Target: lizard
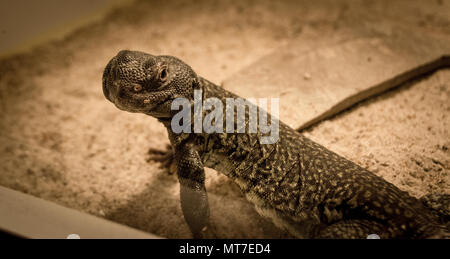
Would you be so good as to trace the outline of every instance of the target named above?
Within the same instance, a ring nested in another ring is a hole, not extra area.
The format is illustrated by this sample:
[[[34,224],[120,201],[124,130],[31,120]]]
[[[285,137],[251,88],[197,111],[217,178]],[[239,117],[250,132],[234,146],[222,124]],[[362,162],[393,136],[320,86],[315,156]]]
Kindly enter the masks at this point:
[[[204,99],[212,97],[224,101],[228,98],[241,98],[235,94],[197,75],[189,65],[174,56],[158,56],[139,51],[122,50],[108,62],[103,72],[102,83],[104,96],[120,110],[136,113],[143,113],[159,120],[167,129],[180,188],[180,202],[183,215],[194,238],[203,238],[208,230],[210,213],[205,183],[205,167],[212,168],[232,179],[241,189],[248,201],[254,204],[257,212],[273,221],[275,225],[297,238],[365,238],[370,234],[377,234],[381,238],[449,238],[449,231],[437,215],[421,201],[371,172],[316,143],[280,121],[278,142],[268,144],[262,143],[260,129],[255,133],[214,133],[173,132],[170,122],[176,113],[170,106],[176,98],[185,98],[192,104],[195,90],[201,90]],[[248,116],[244,120],[248,127]]]

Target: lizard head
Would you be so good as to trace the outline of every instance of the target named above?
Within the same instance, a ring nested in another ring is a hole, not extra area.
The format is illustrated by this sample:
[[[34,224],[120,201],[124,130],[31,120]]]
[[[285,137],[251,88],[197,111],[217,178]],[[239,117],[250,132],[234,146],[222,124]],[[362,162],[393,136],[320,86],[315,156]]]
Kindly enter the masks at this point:
[[[186,64],[177,58],[170,56],[154,56],[143,52],[123,50],[110,60],[105,69],[103,75],[103,92],[106,98],[113,103],[120,109],[125,111],[132,112],[144,113],[160,119],[172,117],[176,111],[171,111],[171,102],[176,98],[181,97],[193,100],[193,89],[198,86],[198,78],[194,71]]]

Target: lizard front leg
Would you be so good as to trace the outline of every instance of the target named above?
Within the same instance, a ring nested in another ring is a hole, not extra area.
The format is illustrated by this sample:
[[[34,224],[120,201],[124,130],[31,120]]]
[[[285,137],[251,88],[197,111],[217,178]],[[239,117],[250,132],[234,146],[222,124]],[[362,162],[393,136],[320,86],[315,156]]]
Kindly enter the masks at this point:
[[[205,184],[205,174],[203,164],[197,150],[195,148],[190,142],[178,144],[174,150],[174,156],[177,167],[177,173],[180,185],[180,198],[182,211],[185,219],[190,229],[193,234],[194,238],[202,238],[203,234],[207,227],[209,220],[209,207]]]
[[[148,162],[153,162],[160,163],[160,168],[165,169],[166,169],[170,175],[174,174],[177,170],[176,165],[174,159],[174,153],[171,145],[167,144],[165,150],[163,150],[155,148],[150,148],[148,151],[148,158],[145,160]]]

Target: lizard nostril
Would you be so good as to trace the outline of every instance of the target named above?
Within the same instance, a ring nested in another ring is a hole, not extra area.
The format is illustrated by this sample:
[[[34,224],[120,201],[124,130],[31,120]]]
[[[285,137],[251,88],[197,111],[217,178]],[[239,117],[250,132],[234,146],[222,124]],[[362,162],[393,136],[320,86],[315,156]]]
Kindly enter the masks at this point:
[[[136,92],[138,92],[142,90],[142,86],[138,84],[136,84],[133,86],[133,90]]]

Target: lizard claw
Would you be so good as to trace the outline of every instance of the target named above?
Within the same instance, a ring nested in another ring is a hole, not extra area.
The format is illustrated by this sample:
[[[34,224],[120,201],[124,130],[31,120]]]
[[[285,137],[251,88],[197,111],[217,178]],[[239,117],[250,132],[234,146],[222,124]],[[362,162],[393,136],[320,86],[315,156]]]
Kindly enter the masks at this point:
[[[209,226],[205,226],[201,231],[197,233],[193,233],[193,238],[196,239],[217,239],[218,237],[216,233],[215,227],[214,229],[211,225],[207,225]]]
[[[203,229],[202,230],[202,238],[205,239],[216,239],[218,238],[216,229],[211,225],[209,225]]]
[[[176,171],[176,167],[174,159],[174,156],[172,148],[170,144],[167,144],[165,150],[158,149],[154,148],[150,148],[148,151],[148,156],[146,161],[149,162],[155,162],[160,163],[160,164],[159,168],[166,169],[167,169],[169,174],[171,175],[175,173]]]

